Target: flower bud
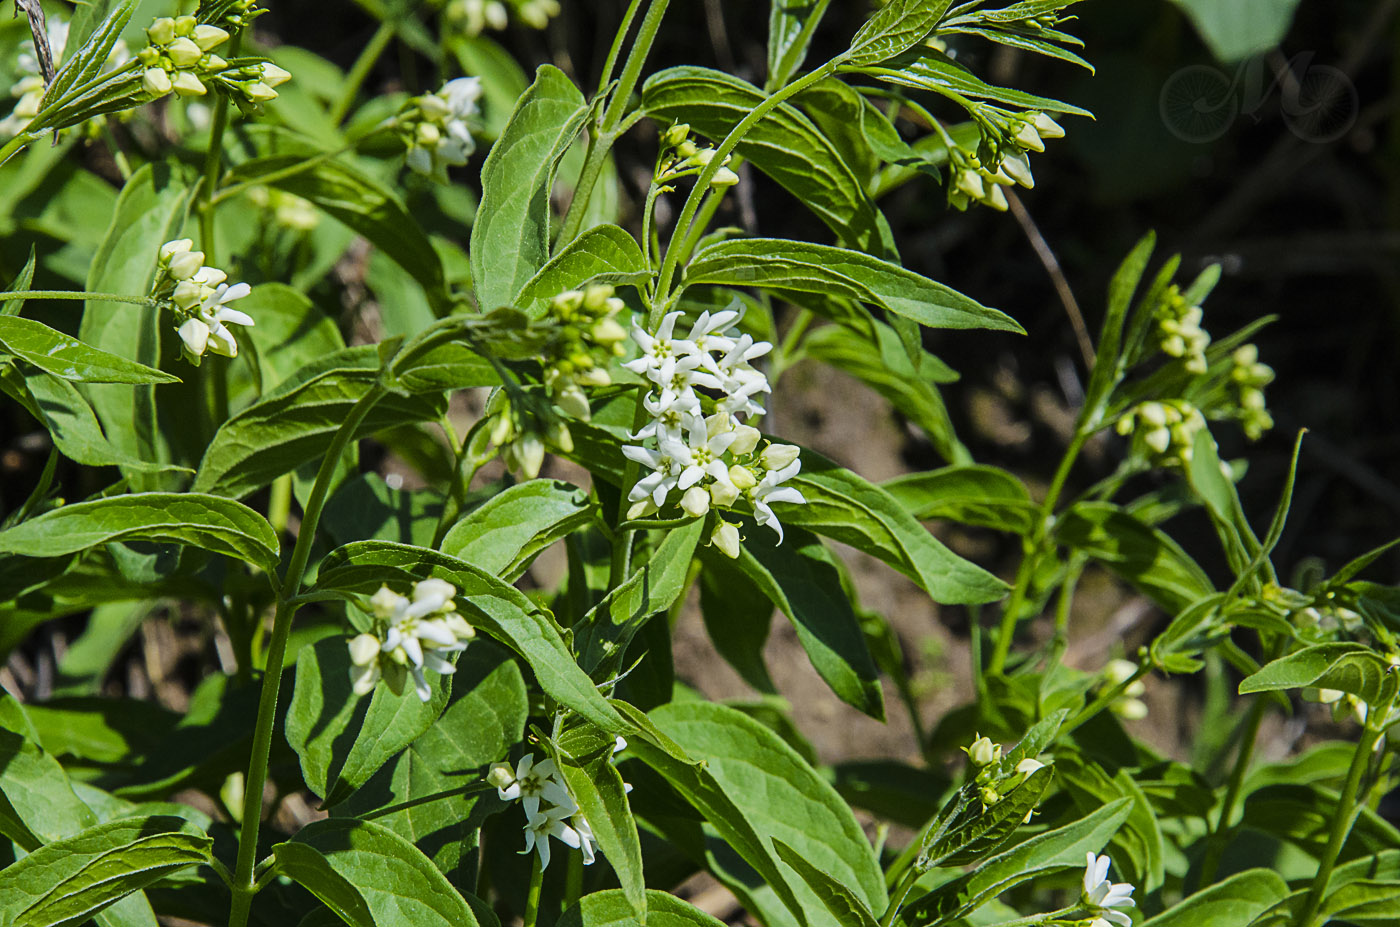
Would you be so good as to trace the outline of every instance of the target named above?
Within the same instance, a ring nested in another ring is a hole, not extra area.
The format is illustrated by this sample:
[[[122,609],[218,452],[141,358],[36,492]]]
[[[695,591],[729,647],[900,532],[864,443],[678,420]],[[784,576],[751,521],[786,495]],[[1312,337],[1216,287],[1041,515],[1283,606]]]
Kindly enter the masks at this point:
[[[1002,161],[1001,168],[1015,182],[1028,189],[1034,189],[1034,179],[1029,164],[1029,159],[1021,152],[1007,154]]]
[[[731,187],[739,183],[740,178],[734,171],[727,167],[721,167],[710,183],[710,187],[717,190]]]
[[[984,184],[981,176],[975,171],[970,169],[959,172],[956,180],[955,189],[974,199],[981,200],[985,194]]]
[[[972,765],[976,767],[985,767],[999,760],[1002,752],[1000,745],[996,745],[988,737],[978,737],[970,747],[964,748]]]
[[[627,336],[626,330],[615,320],[611,318],[604,318],[595,323],[589,334],[596,343],[603,345],[617,344],[625,340]]]
[[[510,786],[515,780],[514,772],[509,764],[498,762],[492,764],[486,777],[489,784],[499,789],[504,789]]]
[[[730,451],[737,456],[746,456],[754,451],[761,437],[761,433],[758,429],[748,425],[738,425],[733,430],[736,437],[730,447]]]
[[[367,666],[376,659],[381,649],[381,642],[374,634],[363,633],[353,638],[349,643],[349,649],[352,663],[357,666]]]
[[[188,68],[196,65],[203,55],[203,51],[195,42],[188,38],[182,37],[174,40],[166,49],[166,53],[175,66],[181,68]]]
[[[196,359],[202,357],[208,346],[210,328],[206,323],[197,318],[189,318],[178,329],[178,335],[183,343],[183,349],[188,356]]]
[[[1015,142],[1024,149],[1040,152],[1045,150],[1042,140],[1033,123],[1028,121],[1021,123],[1014,137]]]
[[[186,238],[187,239],[172,240],[162,245],[159,253],[161,265],[168,266],[171,259],[178,254],[189,252],[193,244],[192,239]]]
[[[566,414],[582,421],[588,421],[591,416],[591,409],[586,395],[577,384],[571,384],[554,395],[553,400],[556,406]]]
[[[1054,119],[1043,113],[1035,113],[1032,120],[1034,126],[1040,138],[1045,139],[1053,139],[1065,137],[1065,131]]]
[[[641,518],[651,514],[657,510],[653,500],[649,497],[633,503],[629,508],[626,514],[627,520],[633,520]]]
[[[170,276],[177,281],[190,280],[203,266],[205,256],[202,251],[185,251],[172,254],[167,265]]]
[[[990,807],[996,804],[1001,800],[1001,796],[998,791],[990,786],[985,786],[980,789],[979,796],[982,803],[985,807]]]
[[[737,559],[740,552],[740,537],[736,526],[722,521],[711,534],[710,544],[715,547],[723,554],[731,559]]]
[[[181,310],[189,310],[203,299],[203,286],[191,280],[185,280],[177,284],[172,293],[172,300]]]
[[[263,82],[255,82],[242,87],[244,97],[251,102],[259,104],[268,102],[278,97],[277,92]]]
[[[710,505],[710,495],[705,489],[699,486],[693,486],[683,494],[680,504],[681,508],[691,517],[701,517],[709,511]]]
[[[751,489],[757,485],[758,481],[750,470],[742,466],[735,464],[730,467],[728,473],[730,482],[737,488],[742,491]]]
[[[424,122],[418,124],[415,135],[417,143],[430,148],[435,146],[441,140],[441,132],[437,126],[431,123]]]
[[[739,496],[739,489],[727,481],[716,481],[709,486],[709,493],[711,501],[716,505],[722,507],[732,506]]]
[[[260,66],[261,81],[270,87],[274,88],[290,80],[292,75],[287,71],[270,62],[263,62]]]
[[[661,142],[663,147],[670,148],[676,147],[683,143],[688,137],[690,132],[690,125],[683,123],[679,123],[671,126],[662,136]]]
[[[764,467],[769,470],[780,470],[788,466],[800,457],[800,448],[794,445],[782,444],[769,444],[763,451],[760,459]]]
[[[584,293],[583,306],[594,312],[601,312],[607,308],[608,300],[612,298],[615,292],[615,288],[608,285],[593,284],[587,287]]]
[[[172,82],[173,88],[178,95],[184,97],[204,95],[207,91],[205,86],[196,75],[188,71],[182,71],[177,74]]]
[[[154,96],[162,96],[169,93],[172,89],[172,82],[168,73],[163,69],[156,67],[152,67],[145,70],[142,77],[142,87],[144,91]]]
[[[693,158],[698,154],[699,150],[697,145],[692,141],[687,139],[677,144],[677,156],[682,159],[688,160]]]
[[[192,33],[192,38],[195,44],[202,50],[207,52],[221,44],[229,38],[229,33],[223,29],[209,24],[196,25]]]
[[[146,30],[149,41],[154,45],[163,46],[173,41],[176,35],[174,18],[163,17],[155,20]]]

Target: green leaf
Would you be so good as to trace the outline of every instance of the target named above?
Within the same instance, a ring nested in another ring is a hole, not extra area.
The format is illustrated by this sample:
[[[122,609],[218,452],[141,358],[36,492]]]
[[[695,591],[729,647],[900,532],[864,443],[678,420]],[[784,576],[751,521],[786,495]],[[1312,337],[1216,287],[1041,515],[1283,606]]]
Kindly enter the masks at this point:
[[[691,561],[704,528],[704,520],[696,520],[688,525],[668,531],[648,561],[640,566],[575,627],[576,642],[575,647],[581,665],[594,677],[617,669],[635,634],[654,616],[666,611],[684,591]]]
[[[74,793],[66,772],[54,758],[18,732],[0,729],[0,833],[28,852],[32,852],[42,844],[75,834],[97,823],[94,814]]]
[[[25,265],[6,288],[6,292],[16,292],[30,289],[32,285],[36,261],[35,248],[31,245],[28,259]],[[9,300],[0,303],[0,316],[18,316],[24,305],[24,300]]]
[[[626,788],[620,773],[612,764],[613,742],[603,739],[602,748],[587,756],[565,756],[560,769],[570,792],[590,826],[601,850],[611,866],[634,913],[642,920],[647,919],[647,896],[644,877],[642,851],[637,827],[628,801]]]
[[[973,604],[994,601],[1007,593],[1007,586],[991,574],[951,552],[887,493],[857,475],[812,452],[802,452],[803,470],[787,484],[800,489],[807,501],[805,505],[785,506],[779,513],[784,523],[803,527],[874,556],[915,581],[938,602],[949,604]]]
[[[931,33],[950,5],[950,0],[892,0],[874,15],[856,34],[843,58],[845,63],[851,66],[870,65],[895,57],[914,47]]]
[[[325,855],[315,848],[305,843],[287,842],[275,845],[273,853],[278,873],[292,879],[312,893],[344,922],[355,927],[376,927],[368,906],[358,889],[344,876],[335,869]]]
[[[777,838],[773,838],[773,844],[778,857],[797,872],[807,885],[823,904],[840,927],[878,927],[878,922],[863,901],[849,888],[809,862],[801,853]]]
[[[858,179],[833,145],[801,111],[787,103],[779,105],[745,135],[734,151],[793,194],[851,248],[882,252],[881,217]],[[674,122],[687,122],[698,133],[721,140],[769,95],[745,81],[719,71],[689,66],[666,69],[648,79],[643,88],[643,108],[664,127]]]
[[[685,285],[708,284],[768,288],[844,296],[877,306],[929,327],[961,329],[980,328],[1025,333],[1019,324],[1001,312],[986,307],[948,287],[892,263],[855,251],[823,245],[774,239],[736,239],[711,245],[697,254],[685,273]]]
[[[378,927],[474,927],[480,923],[471,906],[422,852],[388,829],[371,822],[333,818],[312,823],[298,832],[291,842],[319,851],[332,869],[357,891],[369,912],[371,922]]]
[[[523,286],[513,304],[524,311],[532,313],[544,306],[549,299],[567,290],[578,289],[590,284],[643,286],[654,274],[633,235],[615,225],[604,224],[588,229],[566,245]]]
[[[232,498],[243,498],[280,476],[322,456],[353,406],[375,386],[379,378],[378,357],[374,347],[353,348],[313,363],[297,377],[265,395],[260,401],[229,419],[217,431],[200,464],[192,490]],[[410,422],[436,420],[446,410],[445,396],[407,397],[389,394],[376,404],[356,431],[355,439],[385,428]]]
[[[313,593],[347,597],[353,594],[369,596],[387,581],[407,585],[433,576],[457,586],[459,608],[470,623],[504,643],[524,659],[547,694],[609,733],[623,733],[625,724],[575,662],[555,621],[520,592],[486,571],[446,554],[405,545],[382,542],[358,542],[336,549],[323,561]]]
[[[256,319],[257,325],[240,333],[239,338],[253,344],[264,394],[290,377],[305,365],[345,350],[346,346],[335,322],[302,293],[285,284],[273,282],[256,285],[248,296],[239,301],[238,308]],[[229,372],[236,374],[240,365]]]
[[[443,552],[512,582],[521,576],[537,554],[558,540],[587,524],[593,518],[593,508],[585,491],[568,483],[540,479],[517,484],[494,496],[459,520],[448,532],[440,546]]]
[[[851,601],[842,585],[840,569],[832,553],[812,533],[796,527],[788,529],[783,543],[772,547],[757,542],[741,546],[740,557],[733,562],[792,623],[803,649],[822,678],[843,701],[879,720],[884,720],[884,704],[878,671]],[[708,549],[703,557],[708,565],[717,562],[723,555]],[[761,529],[747,521],[742,531],[751,537]]]
[[[1086,852],[1099,852],[1128,816],[1131,806],[1130,799],[1118,799],[1077,821],[1032,838],[988,860],[975,870],[940,886],[907,906],[901,914],[901,920],[909,927],[931,927],[936,924],[953,922],[1010,888],[1045,874],[1083,867]]]
[[[881,80],[901,86],[911,87],[946,96],[960,105],[966,105],[966,99],[991,101],[1020,109],[1091,117],[1091,113],[1079,107],[1060,101],[986,83],[976,76],[971,70],[936,51],[927,50],[918,61],[899,70],[876,69],[869,73]]]
[[[1054,775],[1052,766],[1046,765],[1038,769],[993,805],[985,808],[976,798],[968,804],[975,812],[966,822],[949,828],[943,836],[928,847],[926,853],[931,865],[951,867],[971,865],[1009,840],[1036,807]],[[969,786],[969,791],[975,792],[976,786]]]
[[[995,467],[969,464],[950,466],[938,470],[908,474],[879,484],[918,520],[947,520],[963,524],[986,527],[1014,534],[1030,535],[1038,510],[1023,483],[1009,472]]]
[[[640,927],[643,923],[636,915],[630,902],[620,888],[587,894],[577,904],[566,911],[556,923],[556,927]],[[724,927],[721,922],[668,892],[649,889],[646,893],[646,927]]]
[[[786,85],[806,58],[812,36],[830,4],[830,0],[771,0],[767,54],[767,89],[772,90]]]
[[[1177,543],[1158,529],[1148,526],[1111,503],[1084,502],[1071,507],[1057,519],[1054,530],[1056,540],[1070,549],[1084,553],[1101,562],[1170,613],[1177,613],[1215,592],[1207,574]]]
[[[1284,38],[1291,24],[1299,0],[1233,0],[1229,3],[1217,3],[1210,0],[1171,0],[1190,18],[1207,45],[1218,60],[1227,64],[1243,61],[1276,47]]]
[[[335,806],[371,777],[382,766],[434,724],[447,705],[452,680],[429,674],[432,697],[424,703],[410,687],[396,696],[387,685],[378,685],[368,700],[354,695],[351,685],[351,663],[347,640],[331,636],[300,652],[296,662],[295,685],[287,716],[286,739],[298,754],[305,783],[323,799],[323,807]]]
[[[717,651],[751,687],[762,693],[775,694],[776,690],[765,663],[763,651],[769,635],[774,606],[768,595],[728,558],[716,557],[702,549],[701,555],[704,566],[700,579],[700,607],[707,632]]]
[[[538,69],[534,82],[521,98],[481,170],[482,201],[471,234],[470,253],[478,306],[484,311],[511,304],[524,285],[545,265],[549,257],[551,184],[559,161],[577,137],[587,113],[587,105],[577,87],[558,69],[546,64]]]
[[[189,545],[242,560],[275,574],[279,556],[279,541],[264,517],[234,500],[193,493],[145,493],[117,496],[64,506],[0,532],[0,551],[47,558],[80,552],[99,544],[136,540]]]
[[[1200,925],[1231,924],[1246,925],[1288,893],[1288,885],[1279,874],[1267,869],[1251,869],[1233,875],[1192,895],[1144,923],[1141,927],[1196,927]]]
[[[469,36],[454,31],[446,37],[447,51],[455,56],[464,74],[481,77],[484,133],[488,138],[497,139],[504,129],[517,101],[527,89],[530,80],[511,54],[498,43],[483,35]]]
[[[179,236],[193,192],[186,169],[165,164],[149,164],[137,170],[122,189],[111,223],[93,259],[86,283],[86,290],[143,297],[149,292],[162,244]],[[151,463],[162,459],[154,386],[87,385],[84,390],[110,443],[126,457]],[[88,301],[77,336],[86,345],[150,367],[157,366],[160,356],[160,327],[163,321],[157,309],[120,303]],[[155,488],[151,482],[138,479],[132,483],[135,488]],[[129,479],[137,470],[126,463],[121,467]]]
[[[1241,681],[1239,689],[1241,694],[1307,687],[1333,689],[1357,696],[1370,706],[1380,706],[1396,689],[1394,666],[1366,645],[1347,642],[1334,642],[1314,645],[1268,663],[1257,672]]]
[[[240,127],[234,135],[233,145],[237,162],[228,173],[228,183],[261,183],[304,198],[362,236],[394,260],[422,285],[431,302],[445,310],[446,295],[442,263],[420,224],[393,191],[345,163],[344,159],[323,157],[328,153],[309,140],[279,127],[253,125]],[[287,168],[310,163],[308,168],[287,174]]]
[[[1121,377],[1123,369],[1120,364],[1123,347],[1123,333],[1134,295],[1146,270],[1156,244],[1156,235],[1150,232],[1140,240],[1118,268],[1109,284],[1106,316],[1099,335],[1095,361],[1086,393],[1086,407],[1097,408],[1107,400],[1117,378]]]
[[[0,873],[0,921],[18,927],[55,927],[80,924],[124,897],[189,866],[207,862],[211,857],[212,840],[182,818],[160,816],[129,818],[96,825],[72,836],[41,847]]]
[[[703,764],[723,792],[759,833],[782,840],[820,869],[847,886],[868,909],[883,909],[886,900],[883,878],[874,853],[845,801],[788,745],[766,726],[731,708],[707,702],[673,702],[650,713],[658,728],[682,747],[689,756]],[[809,924],[821,924],[827,919],[825,905],[804,885],[793,886]]]
[[[0,349],[52,375],[74,382],[143,384],[170,382],[179,382],[178,378],[164,372],[88,346],[37,321],[16,316],[0,316]]]

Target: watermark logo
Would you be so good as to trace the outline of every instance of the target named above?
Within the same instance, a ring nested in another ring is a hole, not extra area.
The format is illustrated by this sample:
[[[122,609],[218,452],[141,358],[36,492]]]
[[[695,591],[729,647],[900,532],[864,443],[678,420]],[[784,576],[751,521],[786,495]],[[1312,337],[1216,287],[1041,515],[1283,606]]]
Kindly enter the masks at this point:
[[[1262,56],[1243,62],[1231,74],[1207,65],[1191,65],[1178,70],[1164,82],[1159,98],[1159,113],[1166,128],[1179,139],[1200,145],[1222,137],[1242,114],[1258,121],[1261,110],[1276,90],[1279,94],[1279,112],[1284,123],[1294,135],[1306,142],[1327,143],[1341,137],[1354,125],[1360,109],[1355,85],[1342,70],[1328,65],[1314,64],[1312,51],[1294,56],[1270,79]]]

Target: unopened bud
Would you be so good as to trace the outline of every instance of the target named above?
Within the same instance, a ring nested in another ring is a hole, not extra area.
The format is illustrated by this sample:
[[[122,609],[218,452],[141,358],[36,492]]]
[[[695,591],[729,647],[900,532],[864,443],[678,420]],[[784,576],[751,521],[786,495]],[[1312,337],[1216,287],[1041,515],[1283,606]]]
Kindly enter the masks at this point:
[[[262,82],[274,88],[290,80],[292,75],[287,71],[270,62],[263,62],[260,67]]]
[[[509,764],[498,762],[492,764],[486,777],[489,784],[499,789],[504,789],[511,785],[515,780],[514,772]]]
[[[1001,799],[1001,795],[993,788],[989,786],[985,786],[980,789],[979,796],[982,803],[985,807],[990,807],[998,803]]]
[[[155,67],[145,69],[142,78],[142,87],[144,91],[154,96],[163,96],[172,90],[172,82],[168,73],[163,69]]]
[[[709,493],[703,488],[699,486],[693,486],[683,494],[680,504],[681,508],[691,517],[701,517],[709,511],[711,501]]]
[[[711,189],[724,189],[738,184],[740,180],[739,176],[734,171],[727,167],[721,167],[710,182]]]
[[[731,559],[737,559],[740,552],[740,537],[736,526],[722,521],[711,535],[710,544],[715,547],[723,554]]]
[[[1065,136],[1065,131],[1054,119],[1043,113],[1036,113],[1033,118],[1033,124],[1040,138],[1045,139],[1061,138]]]
[[[730,467],[728,473],[730,481],[741,491],[751,489],[758,484],[758,480],[750,470],[742,466],[735,464]]]
[[[167,47],[166,52],[172,62],[179,68],[189,68],[198,63],[204,52],[191,38],[182,37],[176,39]]]
[[[661,141],[663,147],[670,148],[677,147],[687,140],[690,132],[690,125],[683,123],[679,123],[671,126],[663,135]]]
[[[753,452],[762,436],[758,429],[748,425],[738,425],[732,430],[736,437],[730,447],[730,452],[738,456],[745,456]]]
[[[172,86],[177,95],[184,97],[204,95],[207,91],[205,86],[194,73],[186,71],[182,71],[177,74],[172,82]]]
[[[999,760],[1002,752],[1000,745],[996,745],[988,737],[979,737],[972,743],[970,747],[964,748],[972,765],[976,767],[985,767]]]
[[[372,634],[362,633],[349,642],[349,649],[352,663],[357,666],[367,666],[377,658],[381,648],[381,641]]]
[[[739,489],[728,481],[716,481],[709,486],[709,493],[711,501],[716,505],[722,507],[732,506],[739,496]]]
[[[155,20],[146,30],[149,41],[154,45],[163,46],[173,41],[176,35],[174,18],[163,17]]]
[[[223,29],[212,25],[202,24],[196,26],[192,33],[192,38],[195,44],[203,51],[209,51],[221,44],[229,38],[229,33]]]
[[[800,448],[794,445],[782,444],[769,444],[764,450],[760,458],[764,467],[769,470],[782,470],[800,457]]]

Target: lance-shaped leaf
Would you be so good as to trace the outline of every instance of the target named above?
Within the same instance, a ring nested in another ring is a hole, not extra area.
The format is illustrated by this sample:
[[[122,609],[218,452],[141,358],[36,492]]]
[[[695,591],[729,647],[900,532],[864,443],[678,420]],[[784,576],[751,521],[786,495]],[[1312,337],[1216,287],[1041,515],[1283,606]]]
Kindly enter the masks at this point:
[[[377,927],[363,896],[353,883],[333,867],[329,859],[319,850],[305,843],[287,842],[275,846],[273,852],[278,873],[295,881],[313,894],[345,923],[355,927]]]
[[[804,855],[778,838],[773,838],[773,845],[780,859],[794,869],[812,891],[822,902],[840,927],[878,927],[878,923],[873,914],[865,904],[851,889],[808,861]]]
[[[565,246],[524,285],[513,303],[523,311],[532,312],[543,306],[547,300],[565,291],[593,284],[642,286],[653,275],[647,261],[633,236],[618,226],[605,224],[588,229]]]
[[[767,63],[767,89],[772,90],[787,84],[806,57],[812,36],[830,4],[831,0],[771,0]]]
[[[357,542],[334,550],[322,564],[313,592],[341,597],[372,594],[386,581],[405,585],[434,576],[453,584],[460,592],[456,600],[468,622],[492,635],[520,655],[534,672],[541,687],[554,699],[610,733],[624,733],[623,721],[576,664],[555,621],[518,590],[488,572],[456,558],[431,550],[386,542]]]
[[[724,793],[759,833],[783,840],[821,870],[842,883],[870,910],[883,910],[886,900],[883,878],[874,853],[845,801],[786,743],[763,724],[729,707],[707,702],[673,702],[650,713],[657,727],[703,765]],[[826,906],[803,884],[793,886],[809,924],[821,924],[827,919]]]
[[[919,61],[896,70],[876,68],[866,72],[892,84],[920,89],[947,96],[961,105],[966,105],[966,99],[987,100],[1022,109],[1090,117],[1091,113],[1075,105],[1013,89],[988,84],[976,76],[971,70],[936,51],[929,50]]]
[[[270,573],[275,572],[279,554],[279,540],[267,521],[255,511],[231,499],[193,493],[145,493],[117,496],[63,506],[0,532],[0,551],[40,557],[54,557],[83,551],[98,544],[134,540],[191,545],[246,561]]]
[[[843,56],[844,63],[853,66],[871,65],[898,56],[921,42],[934,28],[950,5],[950,0],[892,0],[874,15],[855,35],[848,50]]]
[[[52,375],[75,382],[144,384],[168,382],[178,382],[178,378],[159,370],[89,346],[40,322],[16,316],[0,316],[0,349]]]
[[[1215,591],[1205,571],[1174,541],[1160,530],[1144,524],[1132,515],[1109,503],[1084,502],[1074,506],[1060,516],[1054,527],[1056,540],[1068,547],[1085,553],[1099,561],[1171,613],[1179,612]]]
[[[639,920],[630,902],[619,888],[589,894],[580,899],[577,905],[567,910],[556,923],[556,927],[639,927],[643,922]],[[723,923],[672,894],[657,890],[646,891],[647,927],[723,927]]]
[[[948,287],[898,265],[857,251],[823,245],[777,239],[738,239],[716,243],[699,252],[686,270],[685,285],[707,284],[754,287],[843,296],[874,305],[929,327],[958,329],[981,328],[1025,333],[1021,326],[1005,314],[985,306]]]
[[[879,214],[858,179],[829,140],[799,109],[782,103],[748,131],[734,151],[792,193],[852,248],[882,251]],[[719,71],[695,67],[676,67],[661,72],[648,79],[643,90],[643,106],[651,117],[663,125],[681,121],[714,140],[722,139],[769,96],[758,87]]]
[[[179,817],[157,816],[127,818],[93,826],[75,835],[44,846],[0,872],[0,922],[18,927],[54,927],[80,924],[126,896],[184,868],[209,861],[212,840],[187,821]]]
[[[593,507],[583,489],[561,481],[531,480],[510,487],[461,518],[448,532],[440,546],[443,552],[511,581],[520,577],[536,554],[551,544],[588,523],[593,515]]]
[[[6,288],[6,292],[17,292],[31,289],[36,262],[35,248],[31,245],[28,259],[25,265]],[[0,316],[18,316],[23,308],[24,302],[20,300],[7,300],[0,303]],[[0,201],[1,206],[4,201]]]
[[[229,419],[220,427],[204,454],[192,489],[237,499],[248,495],[276,478],[322,456],[353,406],[378,383],[377,355],[372,347],[350,349],[309,364],[300,374],[269,393],[258,402]],[[445,409],[446,397],[429,395],[408,397],[391,394],[380,400],[369,412],[355,434],[356,439],[382,429],[411,422],[437,419]]]
[[[602,852],[618,877],[624,895],[636,915],[644,921],[647,916],[647,903],[640,838],[627,797],[627,789],[618,770],[612,764],[613,742],[603,738],[600,749],[561,754],[560,770],[571,794],[588,822]],[[560,745],[562,751],[571,746],[567,741]]]
[[[305,782],[329,807],[339,803],[439,719],[448,701],[452,679],[428,674],[433,696],[425,703],[408,687],[398,696],[385,685],[377,686],[370,697],[357,696],[352,690],[350,653],[346,639],[335,636],[318,641],[313,647],[303,648],[297,658],[294,693],[288,708],[286,735],[289,745],[298,753]]]
[[[1278,873],[1265,869],[1251,869],[1233,875],[1190,896],[1144,923],[1143,927],[1196,927],[1213,924],[1234,924],[1247,925],[1289,893],[1287,884]]]
[[[480,922],[472,906],[420,850],[388,829],[368,821],[335,818],[314,822],[298,832],[291,842],[319,852],[329,864],[329,869],[341,876],[359,894],[374,925],[388,927],[477,927]],[[352,897],[338,881],[333,888],[328,881],[321,883],[321,891],[329,894],[333,889],[338,900],[334,910],[353,926],[360,922],[344,917],[361,913]],[[318,865],[304,850],[296,849],[293,858],[306,865],[297,869],[303,876]],[[273,852],[286,855],[279,845]]]
[[[969,464],[901,476],[881,484],[881,488],[890,494],[913,515],[920,520],[946,520],[1020,534],[1029,534],[1037,511],[1024,484],[1012,474],[995,467]]]
[[[1347,642],[1333,642],[1314,645],[1268,663],[1258,671],[1241,681],[1239,690],[1242,694],[1307,687],[1339,690],[1356,696],[1370,706],[1379,706],[1395,692],[1397,684],[1396,668],[1387,660],[1365,645]]]
[[[511,304],[523,286],[545,265],[549,257],[550,231],[550,191],[558,162],[577,137],[587,113],[587,103],[573,82],[555,67],[546,64],[539,69],[534,82],[518,102],[513,114],[482,168],[482,198],[472,230],[470,249],[473,280],[479,307],[486,311]]]
[[[76,833],[98,822],[92,811],[75,795],[67,775],[59,763],[30,740],[16,732],[0,728],[0,834],[30,853],[41,845]]]

